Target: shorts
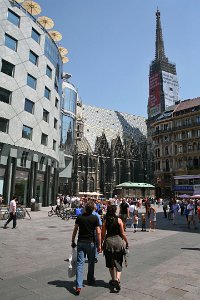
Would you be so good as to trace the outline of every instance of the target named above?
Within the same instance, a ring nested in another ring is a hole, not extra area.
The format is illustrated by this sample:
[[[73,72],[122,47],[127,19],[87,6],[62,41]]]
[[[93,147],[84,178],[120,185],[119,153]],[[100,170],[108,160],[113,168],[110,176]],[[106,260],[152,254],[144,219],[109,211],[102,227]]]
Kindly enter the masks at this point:
[[[126,223],[127,219],[127,214],[121,214],[120,217],[123,223]]]
[[[188,221],[190,222],[194,220],[194,216],[192,215],[188,215]]]

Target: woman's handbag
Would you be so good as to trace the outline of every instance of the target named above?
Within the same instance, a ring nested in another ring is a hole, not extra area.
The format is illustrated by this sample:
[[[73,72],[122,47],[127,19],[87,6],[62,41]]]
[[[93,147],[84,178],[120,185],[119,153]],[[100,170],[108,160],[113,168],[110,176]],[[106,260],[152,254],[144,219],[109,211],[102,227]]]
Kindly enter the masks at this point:
[[[76,248],[72,248],[72,252],[69,256],[68,272],[68,277],[71,278],[75,276],[76,275],[76,271],[77,257],[77,252]]]

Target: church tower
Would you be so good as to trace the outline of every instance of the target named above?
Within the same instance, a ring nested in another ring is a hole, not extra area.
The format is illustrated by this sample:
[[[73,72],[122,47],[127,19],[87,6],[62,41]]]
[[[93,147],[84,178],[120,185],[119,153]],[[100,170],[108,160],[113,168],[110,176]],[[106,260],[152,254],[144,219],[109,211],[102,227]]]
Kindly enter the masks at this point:
[[[155,59],[151,63],[149,73],[149,88],[148,109],[147,130],[147,182],[154,184],[154,162],[152,144],[152,138],[151,125],[157,118],[160,115],[170,106],[174,105],[178,99],[178,90],[179,92],[178,83],[176,69],[176,64],[169,62],[169,61],[165,54],[160,15],[160,12],[157,8],[156,15],[156,31],[155,54]]]
[[[178,83],[176,69],[176,65],[168,61],[168,59],[165,54],[164,44],[162,32],[161,21],[160,16],[160,12],[157,8],[156,15],[156,33],[155,54],[155,58],[152,62],[150,66],[149,77],[149,88],[148,111],[148,121],[155,117],[164,112],[169,106],[174,105],[177,100],[178,102]]]

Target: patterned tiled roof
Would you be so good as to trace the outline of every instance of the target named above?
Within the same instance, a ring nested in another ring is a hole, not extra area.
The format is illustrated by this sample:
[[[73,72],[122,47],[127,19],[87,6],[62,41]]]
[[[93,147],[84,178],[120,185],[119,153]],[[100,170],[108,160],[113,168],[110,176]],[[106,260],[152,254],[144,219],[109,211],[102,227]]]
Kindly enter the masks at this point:
[[[77,145],[79,154],[81,152],[85,153],[87,152],[91,153],[92,151],[91,147],[86,137],[82,137],[81,140],[77,140]]]
[[[193,107],[200,106],[200,97],[192,99],[188,99],[180,102],[175,109],[174,112],[175,113],[179,111],[188,109]]]
[[[84,131],[84,135],[88,141],[93,151],[95,147],[95,142],[97,137],[102,135],[102,132],[104,132],[108,142],[111,146],[111,140],[119,135],[121,137],[122,141],[126,138],[132,138],[137,142],[142,140],[146,138],[147,130],[145,121],[144,117],[119,112],[96,107],[88,105],[83,105],[83,111]]]

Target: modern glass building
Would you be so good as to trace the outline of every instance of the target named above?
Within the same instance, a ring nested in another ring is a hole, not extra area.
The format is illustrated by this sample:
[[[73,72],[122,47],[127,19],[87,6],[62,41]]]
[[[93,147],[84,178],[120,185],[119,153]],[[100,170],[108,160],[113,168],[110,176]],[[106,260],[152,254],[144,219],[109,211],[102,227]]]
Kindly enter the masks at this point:
[[[63,194],[72,194],[71,187],[71,182],[72,166],[73,156],[72,155],[74,147],[74,137],[76,117],[76,109],[78,94],[77,90],[73,84],[69,83],[68,79],[72,76],[68,74],[63,74],[63,96],[61,104],[61,136],[60,149],[61,147],[60,156],[60,162],[59,185],[59,192]]]
[[[58,171],[60,136],[60,104],[62,97],[62,59],[56,44],[42,25],[18,3],[14,1],[4,0],[0,0],[0,7],[0,109],[0,194],[3,194],[5,201],[8,203],[13,194],[17,195],[21,203],[28,205],[33,197],[44,206],[46,206],[53,203],[57,193]],[[74,125],[73,121],[70,122],[65,115],[65,100],[63,105],[62,123],[65,125],[61,142],[66,150],[66,155],[70,147],[71,138],[70,131]]]

